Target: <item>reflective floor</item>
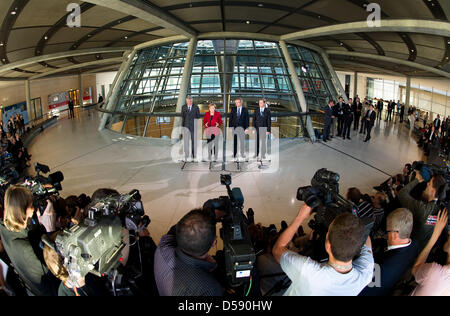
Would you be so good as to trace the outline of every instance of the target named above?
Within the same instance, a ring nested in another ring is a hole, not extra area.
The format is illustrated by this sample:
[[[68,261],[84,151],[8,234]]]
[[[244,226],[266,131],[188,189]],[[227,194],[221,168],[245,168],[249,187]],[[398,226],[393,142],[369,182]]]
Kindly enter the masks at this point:
[[[89,116],[87,112],[78,114],[76,119],[61,118],[57,124],[44,131],[30,144],[29,149],[33,156],[32,163],[39,162],[49,165],[52,171],[63,171],[65,178],[63,185],[62,197],[84,193],[91,195],[98,188],[109,187],[125,193],[134,189],[140,190],[146,212],[151,217],[150,232],[156,241],[189,210],[201,206],[208,199],[226,195],[226,188],[220,184],[219,178],[220,172],[210,172],[206,163],[190,167],[182,172],[180,163],[173,163],[170,157],[170,142],[163,140],[142,138],[126,136],[107,130],[98,133],[99,115],[93,111]],[[332,142],[324,144],[297,139],[280,139],[280,166],[278,172],[271,174],[262,173],[255,165],[246,166],[249,172],[233,172],[233,187],[240,187],[245,198],[245,209],[253,208],[256,221],[266,225],[273,223],[280,227],[280,221],[285,220],[289,223],[295,216],[301,203],[295,199],[298,186],[309,185],[313,175],[319,168],[327,168],[340,174],[340,192],[344,195],[349,187],[357,187],[364,193],[373,193],[372,187],[381,183],[391,174],[399,173],[406,162],[423,159],[422,153],[409,133],[401,124],[392,122],[388,123],[378,121],[372,133],[372,141],[363,143],[363,136],[352,131],[352,141],[334,138]],[[230,163],[228,168],[235,170],[234,164]]]

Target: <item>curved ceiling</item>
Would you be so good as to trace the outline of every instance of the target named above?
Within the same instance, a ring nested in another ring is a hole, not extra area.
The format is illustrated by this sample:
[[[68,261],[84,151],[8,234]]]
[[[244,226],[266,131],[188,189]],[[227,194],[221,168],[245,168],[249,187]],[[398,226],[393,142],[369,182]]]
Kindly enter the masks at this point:
[[[366,28],[344,31],[347,23],[367,21],[369,13],[366,8],[370,1],[360,0],[248,0],[244,1],[218,0],[90,0],[83,1],[67,0],[1,0],[0,5],[0,62],[5,66],[11,64],[15,67],[0,67],[0,80],[22,79],[45,76],[46,71],[50,74],[73,72],[95,72],[95,61],[111,59],[111,69],[119,69],[117,59],[123,55],[124,51],[138,44],[156,39],[177,35],[191,36],[207,32],[244,32],[268,34],[300,40],[316,45],[327,51],[340,53],[330,55],[330,60],[336,68],[341,70],[380,73],[384,70],[402,75],[434,77],[440,74],[432,69],[450,73],[450,36],[444,32],[424,31],[421,27],[405,28],[383,28],[379,31]],[[450,0],[376,0],[380,4],[382,21],[418,20],[425,24],[431,21],[448,22],[446,29],[450,31]],[[70,12],[66,9],[71,2],[78,4],[81,11],[81,26],[71,28],[66,25]],[[389,63],[378,57],[393,58],[411,63]],[[41,56],[36,63],[20,63]],[[302,32],[311,32],[314,36],[300,37]],[[334,32],[321,32],[331,27],[338,27]],[[97,65],[99,70],[106,69],[103,61]],[[414,64],[430,67],[428,72],[422,67],[416,68]],[[114,51],[104,53],[105,48],[118,48]],[[60,53],[66,53],[60,59],[53,56]],[[78,54],[84,50],[90,54]]]

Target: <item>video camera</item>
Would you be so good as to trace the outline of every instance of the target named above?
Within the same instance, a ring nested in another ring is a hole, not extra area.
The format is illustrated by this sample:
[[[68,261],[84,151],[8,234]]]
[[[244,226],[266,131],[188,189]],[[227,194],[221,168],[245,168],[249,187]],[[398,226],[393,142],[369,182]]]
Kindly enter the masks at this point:
[[[141,201],[141,197],[138,190],[134,190],[127,194],[115,196],[110,196],[96,202],[90,208],[88,212],[88,217],[81,223],[68,230],[65,230],[57,236],[55,243],[56,250],[64,259],[64,264],[66,267],[71,281],[75,282],[89,273],[99,276],[107,275],[113,270],[117,268],[121,260],[121,252],[125,245],[122,236],[122,226],[128,230],[139,231],[144,229],[150,224],[150,217],[144,216],[145,212]]]
[[[210,211],[212,216],[217,219],[217,214],[213,211],[218,210],[226,214],[216,221],[223,223],[222,224],[220,235],[223,240],[224,246],[225,266],[227,278],[232,287],[240,286],[250,279],[253,267],[256,260],[255,251],[249,235],[248,228],[249,222],[243,212],[244,198],[240,188],[230,188],[231,182],[231,175],[222,174],[220,177],[221,184],[226,186],[228,192],[228,196],[224,196],[207,201],[203,208]],[[254,216],[253,210],[248,215]]]
[[[62,189],[61,183],[64,179],[63,173],[59,171],[51,174],[47,177],[42,176],[41,173],[46,174],[50,172],[50,168],[47,166],[36,162],[35,166],[35,170],[37,174],[34,178],[29,178],[25,180],[24,185],[30,189],[33,195],[33,207],[38,210],[42,216],[46,208],[47,204],[47,199],[54,203],[59,199],[59,193]]]
[[[325,168],[317,171],[311,181],[311,186],[299,187],[297,193],[297,200],[305,202],[315,214],[313,219],[308,223],[309,227],[313,230],[315,235],[313,240],[317,240],[321,243],[320,247],[314,247],[312,258],[319,261],[325,259],[327,255],[324,249],[325,238],[330,225],[337,216],[345,212],[350,212],[358,217],[358,207],[353,203],[347,200],[339,194],[339,184],[340,176],[336,173],[329,171]],[[374,222],[373,218],[361,218],[366,226],[366,234],[365,238],[366,240],[373,226]]]

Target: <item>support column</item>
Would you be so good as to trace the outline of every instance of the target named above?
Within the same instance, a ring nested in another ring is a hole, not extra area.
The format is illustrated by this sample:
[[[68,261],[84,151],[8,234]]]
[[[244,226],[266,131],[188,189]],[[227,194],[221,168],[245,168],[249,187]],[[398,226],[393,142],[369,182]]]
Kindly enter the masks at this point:
[[[31,108],[32,106],[31,101],[30,84],[30,80],[26,80],[25,83],[26,102],[28,118],[28,122],[29,122],[33,119],[32,114]]]
[[[337,74],[334,69],[328,57],[328,54],[324,52],[322,52],[321,55],[325,62],[329,70],[332,77],[333,78],[331,78],[334,83],[336,88],[340,95],[341,96],[343,97],[344,101],[344,102],[348,103],[349,101],[344,89],[339,79]]]
[[[285,41],[279,41],[280,45],[290,73],[300,104],[299,112],[308,112],[308,107],[307,102],[302,89],[301,83],[296,72],[295,66],[290,55]],[[306,124],[306,128],[310,137],[311,141],[316,141],[314,129],[312,123],[311,117],[307,116]]]
[[[358,72],[355,72],[354,85],[354,95],[351,97],[356,97],[358,94]]]
[[[410,105],[411,91],[411,77],[408,76],[407,78],[406,85],[406,90],[405,107],[405,111],[404,116],[405,114],[404,120],[408,115]]]
[[[124,60],[116,75],[116,76],[105,100],[103,108],[110,111],[113,110],[113,106],[115,105],[119,91],[121,87],[120,83],[121,84],[124,78],[124,74],[128,72],[127,71],[137,51],[132,51],[127,58],[128,51],[124,55]],[[103,130],[107,121],[111,114],[104,113],[99,126],[99,131]]]
[[[191,37],[189,45],[186,58],[183,72],[180,85],[180,89],[176,107],[176,113],[181,113],[182,107],[185,103],[185,101],[189,87],[193,64],[198,41],[197,37]],[[174,128],[181,126],[182,121],[180,117],[176,117],[174,121]]]

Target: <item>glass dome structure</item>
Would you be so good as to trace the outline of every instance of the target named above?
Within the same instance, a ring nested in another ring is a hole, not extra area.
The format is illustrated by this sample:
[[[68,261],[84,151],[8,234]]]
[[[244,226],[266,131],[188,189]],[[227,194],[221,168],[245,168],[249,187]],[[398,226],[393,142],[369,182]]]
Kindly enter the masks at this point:
[[[114,112],[106,122],[106,127],[120,133],[155,138],[170,137],[173,128],[186,96],[191,95],[202,112],[206,112],[209,103],[215,103],[219,112],[225,117],[230,112],[237,97],[243,98],[244,104],[251,112],[258,107],[258,99],[265,98],[272,114],[273,126],[280,127],[280,137],[296,137],[305,135],[305,119],[297,115],[305,111],[295,87],[287,61],[280,43],[276,42],[247,39],[201,39],[195,42],[177,41],[135,50],[122,73],[118,74],[117,82],[107,107]],[[330,72],[320,54],[308,48],[288,43],[286,47],[300,83],[301,89],[309,111],[318,109],[327,104],[329,99],[335,99],[338,95],[332,80]]]

